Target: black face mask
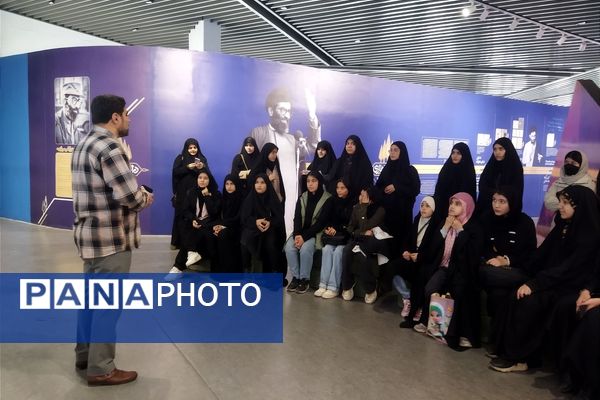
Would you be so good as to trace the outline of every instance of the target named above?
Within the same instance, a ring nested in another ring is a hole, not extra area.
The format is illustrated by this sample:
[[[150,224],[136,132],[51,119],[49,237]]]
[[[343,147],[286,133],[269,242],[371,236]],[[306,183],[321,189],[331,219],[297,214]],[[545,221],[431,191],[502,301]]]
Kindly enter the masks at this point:
[[[565,164],[564,167],[565,174],[568,176],[572,176],[576,174],[579,170],[581,168],[571,164]]]

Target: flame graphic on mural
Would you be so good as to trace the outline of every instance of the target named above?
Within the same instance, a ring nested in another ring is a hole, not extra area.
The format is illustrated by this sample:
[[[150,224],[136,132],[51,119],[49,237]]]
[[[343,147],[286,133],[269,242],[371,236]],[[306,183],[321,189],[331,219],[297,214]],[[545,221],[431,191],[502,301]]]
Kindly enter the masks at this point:
[[[380,148],[378,156],[379,162],[384,163],[386,162],[388,157],[389,157],[389,149],[392,143],[390,136],[390,134],[388,134],[387,138],[383,143]]]

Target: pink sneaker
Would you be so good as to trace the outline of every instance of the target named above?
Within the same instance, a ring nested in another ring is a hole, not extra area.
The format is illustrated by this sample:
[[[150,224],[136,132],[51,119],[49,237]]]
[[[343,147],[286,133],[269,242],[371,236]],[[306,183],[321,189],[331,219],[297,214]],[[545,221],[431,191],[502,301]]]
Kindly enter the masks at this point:
[[[420,307],[415,314],[414,318],[413,316],[413,321],[418,322],[416,321],[420,321],[422,314],[422,310]]]
[[[410,299],[403,299],[403,308],[401,312],[401,316],[405,318],[409,315],[411,307],[411,304]]]

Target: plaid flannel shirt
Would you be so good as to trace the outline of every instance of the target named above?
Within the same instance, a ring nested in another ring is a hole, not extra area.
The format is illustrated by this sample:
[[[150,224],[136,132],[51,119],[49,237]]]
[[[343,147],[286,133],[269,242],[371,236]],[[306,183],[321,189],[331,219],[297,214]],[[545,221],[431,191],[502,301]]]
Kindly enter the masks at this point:
[[[74,228],[74,238],[80,257],[84,259],[98,258],[139,247],[140,239],[140,228],[138,212],[147,205],[147,196],[138,185],[135,177],[130,168],[129,161],[120,143],[112,137],[110,132],[98,126],[94,126],[91,132],[80,140],[73,153],[71,168],[72,172],[73,202],[75,215]]]

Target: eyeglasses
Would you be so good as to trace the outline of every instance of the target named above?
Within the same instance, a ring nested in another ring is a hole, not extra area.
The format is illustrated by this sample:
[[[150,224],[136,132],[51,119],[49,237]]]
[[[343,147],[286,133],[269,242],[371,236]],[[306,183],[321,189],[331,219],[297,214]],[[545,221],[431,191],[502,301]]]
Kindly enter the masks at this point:
[[[276,112],[281,115],[286,115],[291,116],[292,111],[291,110],[290,108],[282,107],[283,106],[279,106],[275,108]]]

